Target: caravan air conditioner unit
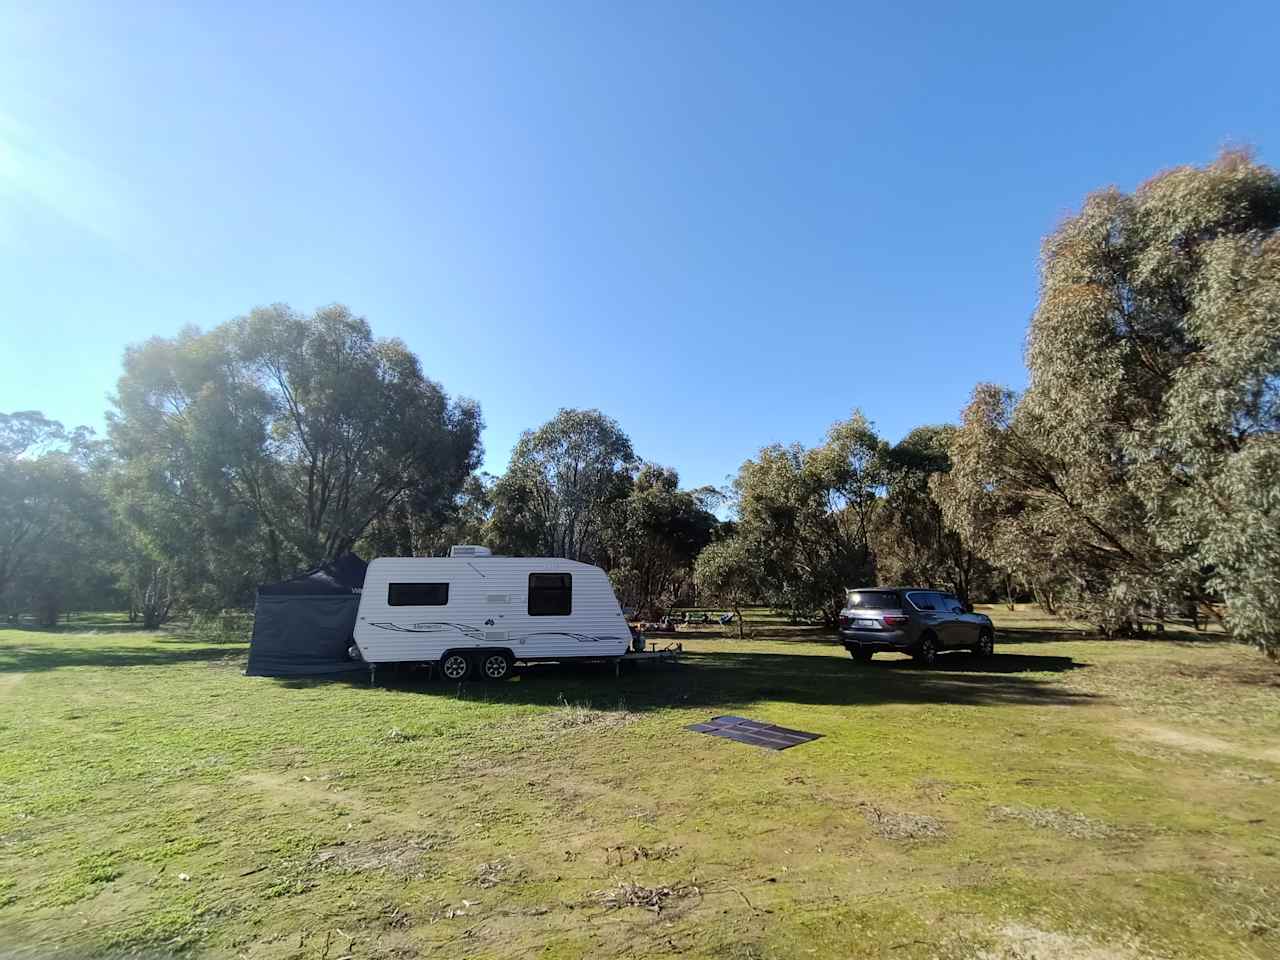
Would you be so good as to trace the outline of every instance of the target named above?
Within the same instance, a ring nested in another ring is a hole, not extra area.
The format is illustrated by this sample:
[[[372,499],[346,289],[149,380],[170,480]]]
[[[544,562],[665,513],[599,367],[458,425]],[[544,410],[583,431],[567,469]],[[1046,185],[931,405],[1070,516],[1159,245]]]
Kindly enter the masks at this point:
[[[490,549],[484,546],[472,545],[453,545],[450,550],[450,557],[456,558],[463,557],[487,557],[492,556]]]

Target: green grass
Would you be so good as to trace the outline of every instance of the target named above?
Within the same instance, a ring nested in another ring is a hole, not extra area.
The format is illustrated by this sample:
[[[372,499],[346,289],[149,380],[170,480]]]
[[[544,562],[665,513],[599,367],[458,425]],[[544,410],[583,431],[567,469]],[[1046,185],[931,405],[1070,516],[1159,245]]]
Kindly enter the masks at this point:
[[[614,674],[607,667],[538,667],[503,685],[443,685],[406,673],[337,682],[243,678],[245,645],[134,631],[116,618],[43,631],[0,629],[0,953],[289,957],[652,957],[1253,958],[1280,955],[1280,676],[1258,653],[1211,638],[1175,632],[1160,640],[1103,642],[1028,610],[992,609],[1003,642],[988,662],[949,653],[930,671],[891,656],[858,666],[820,630],[755,612],[747,641],[715,626],[681,629],[684,662]],[[682,726],[724,712],[822,733],[822,739],[779,754],[684,731]]]

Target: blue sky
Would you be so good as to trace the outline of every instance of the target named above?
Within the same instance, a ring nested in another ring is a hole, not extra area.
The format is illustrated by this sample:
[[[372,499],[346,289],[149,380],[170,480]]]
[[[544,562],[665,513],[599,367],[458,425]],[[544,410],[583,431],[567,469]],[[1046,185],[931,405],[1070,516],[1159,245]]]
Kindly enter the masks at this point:
[[[687,484],[719,483],[766,442],[817,441],[830,423],[859,405],[891,440],[918,424],[954,420],[976,380],[1022,385],[1021,342],[1035,299],[1039,239],[1090,190],[1112,183],[1128,189],[1165,166],[1209,160],[1223,144],[1252,144],[1266,162],[1280,158],[1280,84],[1274,67],[1280,8],[1272,3],[882,4],[639,3],[385,4],[12,4],[0,0],[0,410],[36,408],[66,422],[99,425],[126,344],[191,323],[208,327],[272,301],[307,309],[339,300],[369,318],[378,335],[402,337],[449,392],[476,397],[486,414],[487,469],[501,471],[517,435],[565,406],[599,407],[618,419],[643,457],[676,466]]]

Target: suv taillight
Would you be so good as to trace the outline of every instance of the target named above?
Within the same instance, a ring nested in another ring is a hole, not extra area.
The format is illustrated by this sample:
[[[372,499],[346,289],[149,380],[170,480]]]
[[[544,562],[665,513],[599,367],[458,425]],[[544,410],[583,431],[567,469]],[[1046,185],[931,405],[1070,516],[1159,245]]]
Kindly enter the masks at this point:
[[[848,627],[852,621],[850,617],[843,615],[839,616],[839,625],[842,627]]]
[[[909,621],[909,617],[902,615],[884,615],[882,619],[885,626],[905,626]]]

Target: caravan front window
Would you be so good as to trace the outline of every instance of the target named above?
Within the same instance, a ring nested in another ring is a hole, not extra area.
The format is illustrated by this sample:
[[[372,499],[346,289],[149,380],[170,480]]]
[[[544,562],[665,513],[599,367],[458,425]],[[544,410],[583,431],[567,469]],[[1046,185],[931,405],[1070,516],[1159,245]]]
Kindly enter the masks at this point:
[[[569,573],[534,573],[529,575],[528,614],[532,616],[569,616],[572,608],[572,579]]]
[[[388,606],[442,606],[448,603],[449,583],[388,583]]]

